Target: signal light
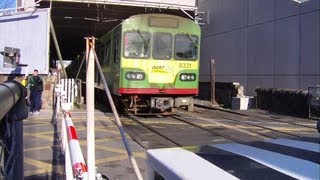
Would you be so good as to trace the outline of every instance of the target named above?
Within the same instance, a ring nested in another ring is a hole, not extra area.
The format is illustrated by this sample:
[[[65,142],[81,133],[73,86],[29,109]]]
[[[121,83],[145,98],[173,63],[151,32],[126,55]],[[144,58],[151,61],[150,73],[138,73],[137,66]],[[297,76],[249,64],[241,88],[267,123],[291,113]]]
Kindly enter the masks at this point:
[[[194,73],[181,73],[180,76],[180,80],[183,81],[195,81],[196,79],[196,74]]]
[[[141,81],[145,79],[145,73],[143,72],[126,72],[125,77],[127,80],[132,80]]]

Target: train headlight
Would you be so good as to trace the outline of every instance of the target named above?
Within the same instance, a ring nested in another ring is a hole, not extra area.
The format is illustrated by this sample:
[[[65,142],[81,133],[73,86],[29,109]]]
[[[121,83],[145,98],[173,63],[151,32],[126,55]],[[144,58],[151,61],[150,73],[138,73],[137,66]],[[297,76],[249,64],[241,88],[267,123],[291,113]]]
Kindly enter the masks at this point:
[[[195,81],[196,79],[196,74],[194,73],[181,73],[180,76],[180,80],[183,81]]]
[[[145,73],[143,72],[126,72],[125,77],[127,80],[132,80],[141,81],[145,79]]]

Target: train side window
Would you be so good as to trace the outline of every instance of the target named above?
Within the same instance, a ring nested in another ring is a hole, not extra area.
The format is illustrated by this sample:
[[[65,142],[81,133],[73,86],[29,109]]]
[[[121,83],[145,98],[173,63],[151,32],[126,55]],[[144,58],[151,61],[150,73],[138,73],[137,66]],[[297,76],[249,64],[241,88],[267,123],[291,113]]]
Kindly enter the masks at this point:
[[[121,52],[120,53],[121,49],[120,48],[121,44],[120,40],[121,36],[120,38],[121,34],[119,33],[122,31],[117,31],[116,33],[115,31],[114,40],[114,63],[118,63],[120,59],[120,54]]]
[[[99,60],[101,63],[101,65],[105,65],[104,62],[104,53],[105,45],[104,44],[100,44],[99,51],[99,57],[98,55]]]
[[[107,43],[106,41],[106,43],[103,50],[104,52],[104,62],[103,60],[104,64],[105,65],[109,65],[110,63],[110,47],[111,49],[110,44],[111,44],[109,40]]]
[[[153,58],[156,59],[161,59],[168,60],[172,58],[172,35],[168,33],[155,33],[153,39]]]
[[[134,30],[136,31],[125,32],[124,37],[124,57],[129,58],[141,58],[145,59],[150,58],[150,53],[151,49],[150,40],[151,36],[150,33],[146,32],[141,32],[138,30]]]
[[[197,58],[198,54],[198,37],[195,35],[191,35],[187,33],[188,34],[179,34],[175,36],[175,41],[174,54],[174,58],[179,60],[183,59],[184,60],[194,60]]]

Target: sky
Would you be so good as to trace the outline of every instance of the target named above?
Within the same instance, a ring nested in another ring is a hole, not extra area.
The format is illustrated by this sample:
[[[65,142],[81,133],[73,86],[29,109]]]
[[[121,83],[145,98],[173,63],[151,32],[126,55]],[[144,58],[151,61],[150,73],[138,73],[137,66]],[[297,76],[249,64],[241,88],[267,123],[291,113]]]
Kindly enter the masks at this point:
[[[12,8],[16,6],[16,0],[0,0],[0,9]]]

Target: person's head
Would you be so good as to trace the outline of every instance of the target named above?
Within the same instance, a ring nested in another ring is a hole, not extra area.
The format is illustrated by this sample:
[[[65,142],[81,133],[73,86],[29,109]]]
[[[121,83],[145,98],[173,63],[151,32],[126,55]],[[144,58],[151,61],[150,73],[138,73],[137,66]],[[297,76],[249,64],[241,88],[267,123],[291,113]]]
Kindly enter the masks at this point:
[[[38,75],[38,70],[36,68],[33,72],[33,75],[36,76]]]

